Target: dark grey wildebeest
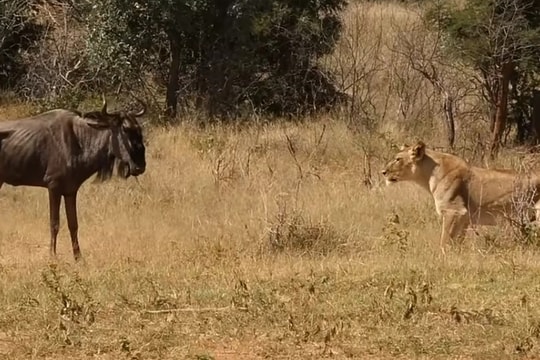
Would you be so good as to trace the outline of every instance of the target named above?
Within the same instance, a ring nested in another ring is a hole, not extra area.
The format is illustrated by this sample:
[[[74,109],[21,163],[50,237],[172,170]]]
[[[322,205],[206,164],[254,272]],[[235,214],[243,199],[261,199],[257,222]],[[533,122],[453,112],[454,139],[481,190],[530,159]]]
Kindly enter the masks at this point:
[[[141,127],[136,118],[142,116],[146,111],[146,106],[139,100],[144,107],[138,112],[108,112],[105,96],[103,96],[103,110],[85,113],[61,109],[52,110],[38,115],[22,119],[0,122],[0,187],[4,183],[16,186],[31,186],[48,188],[49,197],[50,225],[50,254],[55,258],[61,200],[64,196],[65,211],[75,259],[79,260],[81,256],[78,240],[78,226],[76,200],[78,189],[92,175],[97,174],[97,179],[104,181],[112,176],[115,165],[121,177],[137,176],[143,173],[146,167],[145,149]]]

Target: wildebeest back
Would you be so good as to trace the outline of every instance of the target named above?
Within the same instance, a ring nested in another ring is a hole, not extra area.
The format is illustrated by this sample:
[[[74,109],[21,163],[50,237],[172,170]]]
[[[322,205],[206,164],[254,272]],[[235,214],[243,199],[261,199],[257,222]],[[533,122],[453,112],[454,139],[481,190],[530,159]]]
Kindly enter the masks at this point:
[[[66,140],[63,135],[67,129],[58,130],[54,127],[65,127],[72,130],[71,119],[77,114],[64,110],[55,110],[37,116],[13,121],[0,122],[0,181],[16,186],[20,185],[37,186],[46,186],[51,179],[60,175],[53,172],[67,169],[66,165],[68,149],[53,149],[55,147],[67,147]],[[51,152],[59,155],[52,158],[47,155]],[[66,119],[58,122],[58,118]]]

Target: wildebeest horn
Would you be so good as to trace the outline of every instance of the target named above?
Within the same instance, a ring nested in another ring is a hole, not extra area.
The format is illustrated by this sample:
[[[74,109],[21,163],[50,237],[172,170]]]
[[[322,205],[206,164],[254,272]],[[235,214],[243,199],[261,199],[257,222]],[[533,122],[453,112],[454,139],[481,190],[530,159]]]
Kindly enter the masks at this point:
[[[106,97],[104,93],[102,93],[103,105],[102,109],[102,113],[103,115],[107,115],[107,102]]]
[[[132,112],[133,116],[138,117],[139,117],[145,114],[147,110],[147,107],[145,103],[140,99],[132,94],[132,97],[138,102],[142,105],[142,109],[138,112],[134,113],[135,112]]]

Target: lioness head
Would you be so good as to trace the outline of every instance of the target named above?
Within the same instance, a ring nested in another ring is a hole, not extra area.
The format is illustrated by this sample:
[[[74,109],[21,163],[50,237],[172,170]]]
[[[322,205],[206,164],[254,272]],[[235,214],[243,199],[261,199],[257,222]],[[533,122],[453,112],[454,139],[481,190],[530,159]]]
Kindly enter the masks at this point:
[[[395,155],[394,159],[387,163],[382,171],[382,175],[384,176],[387,185],[399,181],[414,180],[417,168],[417,164],[422,160],[425,154],[425,145],[422,141],[418,141],[415,145],[411,146],[405,145],[401,147],[399,152]]]

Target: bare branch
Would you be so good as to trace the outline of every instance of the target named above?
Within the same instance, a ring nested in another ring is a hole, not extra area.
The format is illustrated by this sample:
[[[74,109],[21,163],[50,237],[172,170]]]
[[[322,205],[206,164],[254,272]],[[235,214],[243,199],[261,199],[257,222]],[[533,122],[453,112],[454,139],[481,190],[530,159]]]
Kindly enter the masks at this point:
[[[166,314],[170,313],[189,312],[218,312],[235,310],[244,311],[248,311],[248,307],[238,307],[226,306],[228,307],[214,308],[211,307],[207,308],[177,308],[173,309],[153,310],[145,310],[145,313],[152,314]]]

